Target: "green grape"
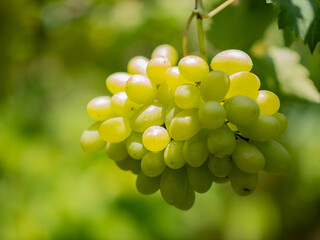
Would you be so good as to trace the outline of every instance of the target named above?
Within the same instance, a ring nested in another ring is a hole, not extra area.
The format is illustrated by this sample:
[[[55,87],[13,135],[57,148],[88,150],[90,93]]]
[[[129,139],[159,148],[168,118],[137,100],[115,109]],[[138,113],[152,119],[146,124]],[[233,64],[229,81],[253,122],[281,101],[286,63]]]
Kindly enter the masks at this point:
[[[157,85],[163,83],[165,80],[165,74],[167,70],[167,69],[171,67],[171,64],[168,58],[161,56],[160,57],[156,57],[151,59],[148,64],[146,70],[148,78],[152,81],[151,82]]]
[[[219,178],[225,178],[230,175],[231,172],[233,168],[233,164],[229,156],[228,156],[224,158],[216,158],[215,156],[211,155],[208,160],[208,162],[207,164],[210,171],[213,175]]]
[[[262,142],[271,140],[277,137],[279,132],[280,127],[280,123],[279,122],[275,117],[267,115],[260,115],[257,119],[252,125],[246,126],[238,126],[239,131],[246,137],[252,140]]]
[[[239,169],[247,173],[255,173],[262,170],[264,168],[265,164],[265,159],[263,155],[259,149],[253,145],[241,139],[238,139],[237,142],[236,147],[231,156],[233,161]]]
[[[166,82],[165,82],[161,84],[158,89],[158,101],[167,105],[168,104],[170,103],[173,98],[174,94],[174,90],[170,87],[168,86]]]
[[[165,79],[167,84],[174,90],[181,85],[190,84],[188,85],[193,84],[193,85],[196,83],[187,80],[182,77],[177,66],[175,66],[168,69],[167,70],[165,74]]]
[[[221,127],[223,124],[225,120],[226,116],[225,112],[224,107],[219,104],[218,102],[210,101],[209,101],[200,106],[198,114],[199,115],[199,119],[202,124],[205,128],[211,129],[215,129]]]
[[[174,93],[174,100],[177,106],[182,109],[188,109],[197,108],[200,106],[201,102],[201,97],[200,92],[197,86],[193,85],[182,85],[178,87],[177,88]]]
[[[125,91],[125,89],[126,83],[131,76],[130,74],[123,72],[116,72],[118,73],[111,74],[106,80],[106,85],[109,91],[113,94],[115,94],[119,92]]]
[[[147,152],[143,157],[141,163],[141,168],[144,174],[148,176],[149,177],[156,177],[162,174],[166,167],[163,156],[163,151],[159,151],[161,152]]]
[[[251,58],[244,52],[239,50],[229,49],[231,50],[226,50],[219,53],[212,59],[211,64],[210,63],[211,67],[214,71],[222,71],[228,74],[229,75],[231,75],[238,72],[246,71],[250,71],[252,68],[253,64]]]
[[[121,170],[128,171],[131,169],[131,158],[127,158],[121,161],[115,161],[115,163]]]
[[[174,101],[172,101],[169,105],[166,111],[165,121],[165,125],[167,129],[169,129],[172,119],[180,112],[183,110],[178,107],[177,107]]]
[[[189,183],[193,190],[199,193],[204,193],[208,191],[211,187],[212,183],[212,176],[206,164],[201,165],[203,166],[197,167],[192,167],[188,165],[187,166],[187,174]]]
[[[190,138],[196,134],[201,130],[201,124],[198,118],[198,115],[197,110],[193,109],[189,110],[184,110],[178,113],[172,120],[169,127],[169,134],[174,140],[181,141],[186,140]]]
[[[139,74],[146,75],[146,70],[149,60],[146,58],[142,56],[137,56],[133,58],[128,62],[128,64],[127,69],[128,73],[133,74]]]
[[[186,162],[183,157],[183,147],[184,143],[185,142],[172,140],[168,145],[165,150],[164,153],[164,160],[167,166],[173,169],[178,169],[182,167],[186,164]]]
[[[152,53],[151,58],[159,57],[162,56],[168,58],[171,63],[172,67],[173,66],[177,63],[178,57],[178,53],[176,49],[172,46],[167,44],[162,44],[164,45],[160,45],[154,49]]]
[[[272,115],[272,116],[276,118],[280,124],[280,128],[278,134],[278,136],[282,135],[285,131],[287,127],[288,123],[288,121],[285,115],[281,113],[277,112],[276,113]]]
[[[113,143],[107,143],[106,147],[106,151],[109,158],[115,161],[121,161],[127,158],[128,157],[128,153],[126,147],[126,141],[121,141],[123,142]]]
[[[134,159],[130,158],[130,169],[133,174],[138,175],[141,171],[141,161],[138,161]]]
[[[206,132],[202,131],[201,130],[198,134],[191,138],[185,141],[183,148],[183,155],[185,160],[190,166],[194,167],[198,167],[202,165],[207,159],[209,155],[209,152],[207,148],[207,136]]]
[[[115,112],[117,115],[129,118],[133,115],[134,112],[142,106],[141,104],[138,104],[128,99],[127,94],[124,92],[119,92],[115,94],[114,94],[111,99],[111,105],[113,112]]]
[[[121,161],[115,161],[116,165],[121,169],[125,171],[129,171],[129,170],[134,174],[138,175],[141,171],[140,161],[137,161],[131,158],[132,157],[127,157],[127,158]]]
[[[258,91],[261,85],[260,80],[256,75],[250,72],[244,71],[233,74],[229,77],[230,79],[230,87],[228,92],[226,96],[226,98],[228,98],[239,95],[250,97],[250,98],[255,100],[258,95]]]
[[[160,189],[160,176],[158,177],[150,177],[146,176],[142,171],[138,174],[136,181],[136,187],[139,192],[144,195],[150,195],[156,192]]]
[[[152,103],[154,104],[147,105],[141,108],[135,112],[131,119],[131,126],[134,131],[138,132],[142,132],[146,129],[151,126],[160,125],[164,124],[165,116],[166,109],[164,104],[160,103]]]
[[[272,115],[278,111],[280,107],[280,101],[276,94],[273,93],[273,92],[265,90],[260,90],[258,95],[256,99],[256,101],[260,108],[260,113],[266,115]]]
[[[207,75],[209,71],[209,67],[206,61],[201,58],[201,57],[193,55],[189,55],[184,57],[179,61],[178,66],[180,74],[187,80],[190,81],[194,82],[198,82],[202,81],[205,76]]]
[[[212,176],[212,180],[214,183],[221,184],[228,182],[230,179],[230,177],[229,176],[225,177],[217,177],[213,175]]]
[[[129,78],[129,79],[126,84],[125,90],[128,97],[128,98],[134,102],[138,103],[143,104],[150,102],[152,102],[157,96],[157,90],[156,86],[152,83],[150,81],[148,78],[142,75],[134,75]]]
[[[115,117],[117,118],[112,118],[105,121],[100,125],[99,130],[99,134],[100,136],[104,141],[113,143],[120,142],[124,141],[131,133],[132,129],[131,131],[130,123],[128,119],[123,117]]]
[[[264,170],[267,172],[277,174],[282,174],[288,172],[292,166],[292,160],[289,154],[286,150],[279,142],[272,140],[273,141],[265,142],[258,142],[250,141],[250,143],[257,147],[262,153],[264,155],[265,159],[265,165]]]
[[[175,205],[178,209],[183,210],[189,210],[193,205],[195,201],[195,193],[194,191],[189,184],[188,184],[184,201],[181,203],[179,203]]]
[[[173,169],[167,168],[163,173],[160,180],[160,188],[161,194],[163,198],[168,204],[173,205],[175,206],[180,205],[185,201],[188,188],[188,184],[186,170],[185,168],[175,169]]]
[[[234,133],[225,125],[223,125],[223,126],[210,132],[207,139],[207,146],[210,153],[219,158],[223,158],[231,154],[234,150],[236,145],[236,141]]]
[[[223,72],[219,71],[214,71],[209,73],[204,77],[204,78],[200,85],[200,91],[202,96],[205,101],[217,101],[219,102],[223,100],[227,93],[229,89],[230,85],[230,81],[228,75]]]
[[[139,160],[148,152],[143,145],[142,140],[142,133],[132,132],[130,136],[127,138],[126,142],[126,146],[128,154],[133,158]]]
[[[246,196],[252,193],[256,188],[258,184],[258,174],[256,173],[246,173],[236,168],[234,168],[230,176],[230,182],[233,189],[238,195],[242,196]]]
[[[260,112],[258,104],[253,100],[250,98],[246,96],[233,96],[225,101],[224,106],[226,114],[227,119],[232,123],[238,125],[250,125],[254,123],[257,119],[259,115]]]
[[[111,104],[111,98],[107,96],[99,96],[101,97],[96,97],[94,98],[88,103],[87,108],[87,112],[89,116],[93,119],[97,121],[102,121],[106,120],[115,116],[115,114],[112,109]]]
[[[166,148],[170,141],[170,138],[168,133],[166,129],[160,126],[150,126],[152,127],[148,127],[144,132],[142,138],[143,144],[147,150],[151,151],[156,152],[160,151]]]
[[[100,150],[106,145],[105,141],[103,141],[99,135],[98,131],[99,125],[100,127],[101,122],[96,122],[83,132],[80,139],[80,143],[82,148],[85,152],[96,152]]]

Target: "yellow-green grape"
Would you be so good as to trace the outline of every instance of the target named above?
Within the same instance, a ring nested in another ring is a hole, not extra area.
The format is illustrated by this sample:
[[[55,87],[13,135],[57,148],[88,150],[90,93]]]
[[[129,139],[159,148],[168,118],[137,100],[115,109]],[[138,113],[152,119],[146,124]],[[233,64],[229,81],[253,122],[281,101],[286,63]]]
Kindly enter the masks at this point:
[[[178,107],[177,107],[174,101],[172,101],[168,106],[166,110],[165,123],[166,128],[169,129],[172,119],[180,112],[183,110]]]
[[[214,183],[221,184],[228,182],[230,179],[230,177],[228,176],[224,177],[220,177],[214,176],[212,173],[212,180]]]
[[[257,119],[252,125],[246,126],[240,126],[239,124],[238,128],[241,133],[244,136],[252,140],[262,142],[268,141],[273,139],[277,137],[279,132],[280,127],[280,123],[279,122],[275,117],[267,115],[260,115]]]
[[[160,57],[164,57],[168,58],[171,63],[172,67],[173,66],[177,63],[178,57],[178,53],[176,49],[172,46],[167,44],[162,44],[164,45],[160,45],[154,49],[152,53],[151,58]]]
[[[138,174],[136,181],[136,187],[139,192],[144,195],[150,195],[156,192],[160,189],[160,176],[158,177],[150,177],[146,176],[142,171]]]
[[[175,169],[173,169],[167,168],[163,173],[160,180],[160,188],[161,194],[164,200],[169,204],[174,206],[181,205],[185,200],[188,187],[188,184],[186,170],[185,168]]]
[[[193,55],[189,55],[184,57],[179,61],[178,66],[180,74],[187,80],[189,81],[196,82],[201,82],[205,76],[209,73],[209,67],[206,61],[201,58],[201,57]]]
[[[258,174],[256,173],[246,173],[240,170],[235,167],[232,172],[230,176],[230,182],[233,189],[238,195],[242,196],[246,196],[252,193],[256,188],[258,184]]]
[[[163,151],[159,151],[161,152],[147,152],[143,157],[141,161],[141,168],[144,174],[149,177],[156,177],[161,175],[165,169],[166,167],[163,156]]]
[[[204,193],[208,191],[211,187],[212,183],[212,176],[207,166],[208,165],[203,164],[202,166],[198,167],[192,167],[188,165],[187,166],[187,174],[189,183],[193,190],[199,193]]]
[[[134,131],[138,132],[142,132],[149,127],[152,126],[158,125],[159,126],[163,124],[164,124],[165,118],[166,109],[164,104],[160,103],[152,103],[154,104],[147,105],[141,108],[135,112],[131,119],[131,126],[133,130]]]
[[[141,171],[140,161],[135,161],[137,160],[130,158],[132,157],[128,157],[124,160],[120,161],[115,161],[115,164],[121,169],[125,171],[127,171],[129,170],[134,174],[138,175]]]
[[[128,157],[128,153],[126,147],[126,141],[121,141],[123,142],[113,143],[107,143],[106,148],[107,156],[111,159],[115,161],[121,161],[127,158]]]
[[[167,70],[167,69],[171,67],[171,64],[168,58],[161,56],[160,57],[156,57],[151,59],[148,64],[146,70],[148,78],[155,84],[157,85],[163,83],[165,80],[165,74]]]
[[[120,142],[124,141],[131,133],[132,129],[131,131],[130,123],[128,119],[123,117],[115,117],[117,118],[112,118],[105,121],[100,125],[99,130],[99,134],[101,138],[107,142],[113,143]]]
[[[148,78],[142,75],[134,75],[129,78],[129,79],[126,84],[125,91],[129,99],[137,103],[144,104],[150,102],[152,102],[157,96],[157,90],[156,86],[153,83],[152,84]]]
[[[231,156],[233,161],[239,169],[245,172],[250,173],[255,173],[262,170],[264,168],[265,164],[265,159],[263,155],[259,149],[253,145],[243,140],[239,139],[237,141],[236,147]]]
[[[258,104],[260,108],[260,113],[266,115],[272,115],[278,111],[280,107],[280,101],[276,94],[273,93],[273,92],[266,90],[260,90],[258,95],[256,99],[256,101]]]
[[[244,71],[233,74],[229,77],[230,79],[230,87],[228,92],[226,96],[226,98],[231,98],[229,97],[240,95],[249,97],[255,100],[258,95],[258,91],[261,85],[260,80],[256,75],[250,72]]]
[[[184,110],[178,113],[172,120],[169,127],[169,134],[174,140],[181,141],[186,140],[192,137],[200,131],[202,126],[198,118],[198,111],[195,109],[191,109],[189,110]]]
[[[106,85],[109,91],[113,94],[115,94],[119,92],[125,91],[126,82],[127,82],[131,75],[132,74],[130,74],[123,72],[116,72],[118,73],[111,74],[106,80]]]
[[[164,160],[167,166],[173,169],[178,169],[184,166],[186,163],[183,156],[183,147],[184,143],[185,142],[172,140],[168,145],[165,150],[164,153]]]
[[[179,86],[181,85],[188,84],[196,84],[193,82],[189,81],[182,77],[177,66],[172,67],[168,68],[165,74],[165,79],[167,84],[174,90]]]
[[[288,119],[287,118],[284,114],[278,112],[272,115],[272,116],[276,118],[279,122],[280,124],[280,128],[278,134],[278,136],[282,135],[285,131],[287,127],[288,123]]]
[[[231,172],[233,168],[233,164],[229,156],[228,156],[224,158],[218,158],[212,155],[211,155],[208,160],[208,162],[207,164],[210,171],[213,175],[219,178],[225,178],[230,175]]]
[[[200,92],[197,86],[193,85],[182,85],[178,87],[177,88],[174,93],[174,100],[176,104],[179,108],[186,109],[198,108],[200,106],[201,102],[201,97]]]
[[[287,151],[279,142],[272,140],[273,141],[265,142],[258,142],[250,141],[250,143],[257,147],[262,153],[264,155],[265,159],[265,165],[264,170],[267,172],[275,174],[283,174],[287,172],[291,169],[292,165],[292,160],[288,152]]]
[[[252,99],[246,96],[234,96],[224,101],[224,106],[226,114],[227,119],[232,123],[238,125],[250,125],[254,123],[257,119],[259,115],[260,112],[258,104]]]
[[[191,138],[185,141],[183,148],[183,155],[185,160],[190,166],[194,167],[198,167],[202,165],[207,159],[209,155],[209,152],[207,148],[207,133],[202,130],[198,134]]]
[[[96,152],[103,148],[106,144],[105,141],[103,141],[99,135],[98,131],[99,125],[100,127],[101,122],[96,122],[83,132],[80,139],[80,143],[82,148],[85,152]]]
[[[107,96],[99,96],[101,97],[96,97],[94,98],[88,103],[87,108],[87,112],[89,116],[93,119],[97,121],[102,121],[106,120],[115,116],[111,106],[111,98]]]
[[[166,148],[170,141],[170,138],[168,133],[166,129],[160,126],[150,126],[152,127],[148,127],[144,132],[142,138],[143,144],[147,150],[151,151],[156,152],[160,151]]]
[[[208,73],[204,78],[200,85],[200,89],[202,97],[203,97],[204,101],[217,101],[219,102],[223,100],[227,93],[229,89],[230,85],[230,81],[228,75],[223,72],[219,71],[215,71]]]
[[[169,104],[170,102],[173,98],[174,94],[174,90],[170,87],[168,86],[166,82],[164,82],[159,86],[158,91],[158,101],[165,104]]]
[[[142,133],[132,132],[130,136],[127,138],[126,142],[126,146],[128,154],[133,158],[139,160],[141,160],[145,153],[146,154],[148,152],[143,145],[142,140]]]
[[[200,106],[198,114],[199,115],[199,119],[203,126],[204,127],[210,129],[214,129],[218,128],[222,126],[225,120],[226,116],[225,111],[223,106],[217,102],[213,101],[209,101]]]
[[[111,106],[113,111],[119,116],[121,116],[129,118],[133,115],[135,111],[141,107],[143,105],[134,102],[129,99],[128,98],[126,93],[124,92],[119,92],[115,94],[114,94],[111,99]]]
[[[246,71],[250,71],[252,68],[253,64],[251,58],[244,52],[240,50],[229,49],[231,50],[226,50],[219,53],[212,59],[211,64],[210,63],[211,67],[214,71],[222,71],[228,74],[229,75],[231,75],[238,72]]]
[[[207,139],[207,146],[210,153],[219,158],[223,158],[231,154],[234,150],[236,145],[236,141],[234,133],[225,125],[223,125],[223,126],[210,132]]]
[[[137,56],[133,58],[128,62],[128,64],[127,69],[128,73],[133,74],[139,74],[146,75],[146,70],[149,60],[146,58],[142,56]]]
[[[187,188],[185,198],[183,202],[179,204],[174,205],[179,209],[182,210],[189,210],[193,205],[195,201],[195,193],[193,189],[191,187],[189,183],[187,186]]]

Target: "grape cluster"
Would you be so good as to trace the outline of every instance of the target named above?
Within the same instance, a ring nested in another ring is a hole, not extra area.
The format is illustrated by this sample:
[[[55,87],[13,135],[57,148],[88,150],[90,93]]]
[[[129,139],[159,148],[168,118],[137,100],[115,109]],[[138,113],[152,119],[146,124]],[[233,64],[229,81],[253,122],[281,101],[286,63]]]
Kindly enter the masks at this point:
[[[169,45],[159,45],[152,53],[151,60],[140,56],[132,58],[128,64],[128,72],[118,72],[111,75],[106,79],[106,86],[113,96],[100,96],[93,99],[87,105],[88,115],[97,122],[83,132],[81,139],[82,148],[88,152],[97,151],[106,146],[107,155],[123,170],[130,170],[137,175],[136,186],[139,192],[146,195],[155,193],[160,189],[163,199],[168,203],[184,211],[191,208],[195,199],[195,192],[204,193],[210,189],[212,182],[223,183],[230,181],[232,188],[238,195],[245,196],[254,191],[258,183],[258,172],[263,170],[270,173],[281,174],[289,170],[291,163],[290,155],[281,144],[274,140],[285,131],[287,124],[286,116],[278,112],[280,101],[275,94],[267,90],[260,90],[260,79],[251,71],[253,63],[249,56],[240,50],[228,50],[218,53],[211,61],[211,72],[207,62],[198,56],[192,55],[183,57],[177,64],[178,56],[176,49]]]

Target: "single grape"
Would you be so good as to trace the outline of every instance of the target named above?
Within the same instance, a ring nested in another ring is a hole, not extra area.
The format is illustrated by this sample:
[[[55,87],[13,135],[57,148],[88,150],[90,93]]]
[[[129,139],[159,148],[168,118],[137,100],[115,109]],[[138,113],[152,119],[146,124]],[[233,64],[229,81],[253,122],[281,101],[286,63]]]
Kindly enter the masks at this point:
[[[168,86],[166,82],[164,82],[159,86],[158,91],[158,101],[166,105],[170,103],[170,102],[173,98],[174,94],[174,90],[170,87]]]
[[[142,75],[134,75],[129,78],[129,79],[126,84],[125,90],[128,97],[128,98],[134,102],[138,103],[143,104],[150,102],[152,102],[157,96],[157,90],[156,86],[152,83],[150,81],[148,78]]]
[[[109,158],[115,161],[121,161],[127,158],[128,157],[128,153],[126,147],[126,141],[121,141],[123,142],[113,143],[107,143],[106,147],[106,151]]]
[[[166,148],[170,141],[170,138],[168,133],[166,129],[160,126],[150,126],[152,127],[148,127],[144,132],[142,138],[143,144],[147,150],[151,151],[156,152],[160,151]]]
[[[189,55],[184,57],[179,61],[178,66],[180,74],[187,80],[189,81],[196,82],[201,82],[206,75],[207,75],[209,71],[209,67],[206,61],[204,61],[201,57],[193,55]]]
[[[258,104],[253,100],[250,98],[246,96],[233,96],[225,101],[224,106],[226,114],[227,119],[232,123],[236,125],[244,125],[244,126],[253,124],[257,119],[259,115],[260,112]]]
[[[210,63],[211,67],[214,71],[222,71],[229,75],[231,75],[238,72],[246,71],[250,71],[252,68],[253,64],[251,58],[244,52],[239,50],[229,49],[231,50],[226,50],[219,53],[212,59],[211,64]]]
[[[96,97],[94,98],[88,103],[87,108],[87,112],[89,116],[93,119],[97,121],[102,121],[106,120],[115,116],[115,114],[112,109],[111,104],[111,98],[107,96],[99,96],[101,97]]]
[[[198,192],[199,193],[204,193],[208,191],[211,187],[212,183],[212,176],[206,164],[201,165],[203,166],[197,167],[192,167],[188,165],[187,166],[187,174],[189,183],[194,191]]]
[[[178,53],[176,49],[172,46],[167,44],[162,44],[164,45],[160,45],[154,49],[152,53],[151,58],[160,57],[164,57],[168,58],[171,63],[172,67],[173,66],[177,63],[178,57]]]
[[[174,101],[172,101],[168,106],[166,110],[165,123],[166,128],[169,129],[172,119],[180,112],[183,110],[178,107],[177,107]]]
[[[156,57],[151,59],[148,64],[146,69],[147,75],[151,82],[157,85],[163,83],[165,80],[165,74],[167,70],[167,69],[171,67],[171,64],[168,58],[161,56],[160,57]]]
[[[162,174],[166,167],[163,156],[163,151],[159,151],[161,152],[147,152],[143,157],[141,161],[141,168],[144,174],[148,176],[149,177],[156,177]]]
[[[227,93],[229,89],[230,85],[230,81],[228,75],[223,72],[219,71],[215,71],[208,73],[204,78],[200,85],[200,91],[204,101],[217,101],[219,102],[223,100]]]
[[[260,90],[258,95],[256,99],[256,101],[260,108],[260,113],[266,115],[272,115],[278,111],[280,107],[280,101],[276,94],[273,93],[273,92],[265,90]]]
[[[135,111],[141,107],[143,105],[134,102],[129,99],[128,98],[126,93],[124,92],[119,92],[115,94],[114,94],[111,99],[111,105],[113,112],[117,114],[119,116],[121,116],[129,118],[133,115]]]
[[[176,66],[168,68],[165,74],[165,79],[167,84],[174,90],[181,85],[190,84],[194,85],[196,83],[187,80],[181,76],[180,71],[179,73],[179,68]]]
[[[133,158],[139,160],[148,152],[143,145],[142,140],[142,133],[132,132],[130,136],[127,138],[126,142],[126,146],[128,154]]]
[[[146,70],[149,60],[146,58],[142,56],[137,56],[133,58],[128,62],[128,64],[127,69],[128,73],[133,74],[139,74],[146,75]]]
[[[212,175],[212,179],[214,183],[221,184],[228,182],[230,179],[230,177],[229,176],[225,177],[219,177]]]
[[[165,150],[164,153],[164,160],[167,166],[173,169],[178,169],[182,167],[186,164],[186,162],[183,157],[183,147],[184,143],[185,142],[172,140],[168,145]]]
[[[106,145],[105,141],[103,141],[99,135],[98,131],[99,125],[100,127],[101,122],[96,122],[83,132],[80,139],[80,143],[82,148],[85,152],[96,152],[100,150]]]
[[[160,176],[158,177],[150,177],[146,176],[142,171],[138,174],[136,181],[136,187],[139,192],[144,195],[150,195],[156,192],[160,189]]]
[[[225,178],[230,175],[231,172],[233,168],[233,164],[229,156],[222,158],[218,158],[212,155],[211,155],[208,160],[208,162],[207,164],[210,171],[213,175],[219,178]]]
[[[177,106],[182,109],[188,109],[197,108],[200,106],[201,102],[201,97],[200,92],[197,86],[193,85],[182,85],[178,87],[177,88],[174,93],[174,100]]]
[[[132,74],[130,74],[123,72],[118,72],[110,75],[106,80],[106,85],[109,91],[113,94],[115,94],[119,92],[125,91],[126,82],[127,82],[131,75]]]
[[[138,175],[141,171],[140,161],[137,161],[131,158],[132,157],[127,157],[127,158],[121,161],[115,161],[115,164],[121,169],[125,171],[129,171],[129,170],[134,174]]]
[[[219,104],[218,102],[210,101],[209,101],[200,106],[198,114],[199,115],[199,119],[202,124],[205,128],[211,129],[215,129],[221,127],[223,124],[225,120],[226,116],[225,112],[224,107]]]
[[[285,131],[287,127],[288,123],[288,120],[284,114],[277,112],[271,116],[275,117],[278,120],[280,124],[280,128],[278,134],[278,136],[282,135]]]
[[[175,205],[178,209],[182,210],[186,210],[190,209],[193,205],[195,201],[195,193],[194,191],[188,183],[187,188],[185,198],[183,202],[181,203],[179,203]]]
[[[99,130],[99,134],[100,136],[104,141],[113,143],[120,142],[124,141],[131,133],[131,129],[129,120],[123,117],[115,117],[117,118],[112,118],[105,121],[100,125]]]
[[[246,196],[252,193],[256,188],[258,184],[258,174],[256,173],[246,173],[236,168],[234,168],[230,176],[230,182],[233,189],[238,195],[242,196]]]

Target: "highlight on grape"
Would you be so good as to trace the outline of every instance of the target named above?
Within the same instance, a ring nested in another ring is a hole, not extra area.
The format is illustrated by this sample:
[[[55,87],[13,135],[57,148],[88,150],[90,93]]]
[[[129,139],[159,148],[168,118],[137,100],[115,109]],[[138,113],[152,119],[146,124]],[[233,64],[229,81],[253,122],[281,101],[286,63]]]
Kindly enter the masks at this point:
[[[213,183],[229,183],[236,194],[243,196],[249,195],[256,189],[258,182],[258,172],[263,171],[276,174],[283,174],[291,168],[291,157],[283,146],[275,140],[279,136],[287,129],[287,117],[279,112],[280,102],[276,94],[267,90],[260,90],[260,79],[251,71],[253,64],[251,58],[241,50],[228,50],[218,53],[209,64],[199,56],[192,55],[184,56],[178,63],[178,54],[175,48],[169,45],[161,45],[154,49],[150,60],[141,56],[134,57],[129,61],[126,72],[117,72],[107,77],[106,86],[113,96],[100,96],[92,99],[87,106],[88,115],[95,121],[81,136],[81,145],[84,151],[93,152],[105,148],[109,158],[115,161],[118,167],[126,171],[130,170],[137,175],[136,184],[137,189],[141,194],[148,195],[160,191],[163,198],[167,203],[183,210],[191,209],[195,200],[195,193],[206,193],[211,187]]]

